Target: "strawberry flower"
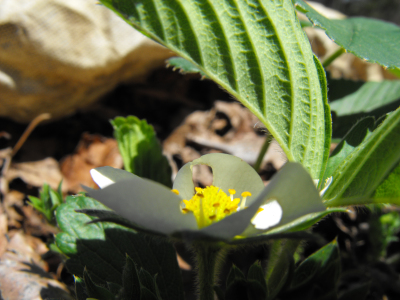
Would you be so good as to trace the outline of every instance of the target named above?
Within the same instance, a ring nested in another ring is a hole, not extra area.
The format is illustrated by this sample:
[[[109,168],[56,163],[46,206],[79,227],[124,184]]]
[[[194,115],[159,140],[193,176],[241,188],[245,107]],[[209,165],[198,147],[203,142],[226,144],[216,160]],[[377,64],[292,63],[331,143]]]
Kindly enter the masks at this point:
[[[118,215],[134,224],[135,229],[166,235],[181,237],[188,237],[193,240],[206,239],[229,241],[248,239],[272,233],[300,230],[321,218],[327,211],[313,182],[307,171],[299,163],[287,163],[272,179],[265,188],[260,177],[254,169],[239,158],[225,154],[207,154],[183,166],[177,174],[172,190],[156,182],[142,178],[125,171],[108,167],[102,167],[91,170],[92,177],[101,189],[95,190],[87,188],[89,195],[115,211]],[[192,168],[200,163],[211,167],[213,175],[213,185],[202,188],[195,187],[192,178]]]

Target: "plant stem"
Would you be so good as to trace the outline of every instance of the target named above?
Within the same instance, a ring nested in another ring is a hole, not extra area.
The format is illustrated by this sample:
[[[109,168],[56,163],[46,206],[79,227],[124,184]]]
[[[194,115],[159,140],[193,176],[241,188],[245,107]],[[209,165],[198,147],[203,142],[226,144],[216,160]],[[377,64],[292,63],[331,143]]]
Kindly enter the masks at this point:
[[[271,140],[270,136],[267,136],[263,145],[260,151],[257,159],[254,165],[254,170],[255,168],[256,172],[259,172],[262,162],[263,159],[268,149],[270,144],[271,144],[272,138]]]
[[[199,300],[214,300],[214,291],[216,268],[217,258],[220,251],[221,247],[215,244],[201,243],[196,243],[193,247],[197,257],[198,281],[198,286]]]
[[[324,62],[322,64],[324,68],[325,68],[330,65],[333,61],[341,55],[347,51],[343,48],[341,47],[336,51],[331,55],[331,56],[324,60]]]

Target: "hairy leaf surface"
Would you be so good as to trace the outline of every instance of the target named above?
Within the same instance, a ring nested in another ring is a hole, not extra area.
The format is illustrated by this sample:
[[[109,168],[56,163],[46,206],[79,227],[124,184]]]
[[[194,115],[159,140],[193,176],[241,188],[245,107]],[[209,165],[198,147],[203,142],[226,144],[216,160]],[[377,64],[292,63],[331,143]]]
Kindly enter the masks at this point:
[[[290,161],[301,162],[311,174],[313,178],[319,178],[324,163],[326,138],[324,105],[319,78],[309,43],[296,16],[291,0],[271,1],[221,0],[217,1],[199,0],[101,0],[104,5],[114,10],[129,23],[198,67],[206,76],[220,85],[253,112],[264,124],[281,146]]]

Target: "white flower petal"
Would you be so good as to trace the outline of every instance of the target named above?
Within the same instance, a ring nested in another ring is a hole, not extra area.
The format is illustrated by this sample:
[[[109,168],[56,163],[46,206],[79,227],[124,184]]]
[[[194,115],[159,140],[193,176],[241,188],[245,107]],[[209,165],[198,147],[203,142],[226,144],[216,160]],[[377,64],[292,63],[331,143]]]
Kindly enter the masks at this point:
[[[264,230],[268,228],[272,227],[276,225],[281,221],[283,213],[283,211],[281,207],[278,202],[279,201],[273,200],[261,206],[263,210],[255,215],[251,221],[251,222],[255,227],[257,229]]]
[[[116,183],[113,181],[109,178],[105,176],[101,173],[95,169],[91,169],[90,172],[91,176],[94,181],[100,188],[104,188],[110,185]]]

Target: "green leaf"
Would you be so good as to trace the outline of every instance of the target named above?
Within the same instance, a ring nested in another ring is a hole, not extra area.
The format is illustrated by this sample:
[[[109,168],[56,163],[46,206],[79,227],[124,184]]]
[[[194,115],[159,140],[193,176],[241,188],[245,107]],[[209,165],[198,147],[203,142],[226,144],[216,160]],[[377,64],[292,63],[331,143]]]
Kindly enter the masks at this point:
[[[83,273],[83,276],[87,293],[89,297],[94,298],[108,300],[114,300],[115,298],[113,294],[107,289],[102,286],[95,284],[90,277],[86,269],[85,269]]]
[[[151,238],[121,226],[109,223],[86,224],[94,218],[75,211],[81,209],[93,209],[106,210],[105,206],[90,198],[81,195],[67,197],[66,202],[58,207],[56,216],[61,232],[56,235],[56,244],[68,258],[66,265],[70,272],[78,276],[82,276],[84,268],[86,267],[94,283],[105,286],[108,281],[122,286],[123,271],[126,263],[126,253],[140,267],[146,270],[153,276],[158,273],[157,284],[163,300],[174,299],[183,299],[183,294],[180,271],[177,263],[175,250],[170,243],[160,238]]]
[[[384,201],[384,199],[388,199],[389,202],[394,200],[392,199],[397,199],[396,203],[400,203],[400,162],[384,181],[379,185],[374,194],[373,198],[378,199],[380,199],[380,201]]]
[[[367,113],[400,99],[400,81],[396,80],[386,80],[381,82],[368,82],[355,92],[341,99],[339,99],[331,103],[331,110],[335,111],[338,116],[342,116],[360,113]]]
[[[398,53],[400,46],[400,28],[394,24],[378,20],[360,17],[343,19],[344,20],[331,20],[326,18],[320,14],[302,0],[294,0],[297,9],[305,14],[313,24],[325,30],[327,35],[336,43],[348,51],[361,58],[373,63],[378,63],[388,68],[400,67],[400,59]]]
[[[331,206],[342,206],[354,204],[364,204],[374,202],[373,199],[368,199],[386,177],[400,161],[400,108],[393,112],[375,129],[373,133],[348,155],[344,161],[338,166],[333,174],[333,181],[323,198],[327,200],[324,205]],[[396,201],[396,199],[387,202]],[[379,199],[374,201],[379,202]]]
[[[291,284],[291,289],[296,289],[304,286],[309,283],[312,285],[322,284],[323,288],[331,289],[336,287],[340,273],[340,259],[338,246],[336,240],[326,245],[304,260],[295,271]],[[328,277],[321,277],[326,276]]]
[[[290,161],[301,162],[314,178],[319,178],[323,165],[326,138],[325,133],[325,116],[320,83],[310,45],[299,23],[290,0],[278,1],[264,1],[258,0],[250,2],[243,0],[236,1],[228,0],[213,1],[203,0],[101,0],[103,4],[117,12],[129,23],[147,34],[196,66],[255,114],[279,143]]]
[[[290,285],[290,289],[286,291],[281,297],[283,299],[297,299],[301,300],[312,299],[316,299],[320,300],[325,299],[337,299],[337,287],[341,269],[339,250],[336,241],[329,243],[307,258],[296,268]]]
[[[350,154],[362,141],[369,137],[373,130],[375,125],[375,121],[373,117],[367,117],[357,122],[352,128],[345,136],[336,147],[329,158],[327,167],[325,171],[324,179],[325,179],[331,176],[337,168]]]
[[[162,148],[156,137],[153,127],[144,120],[140,120],[133,116],[129,116],[126,118],[118,117],[111,121],[114,128],[114,134],[118,144],[124,163],[125,169],[130,172],[138,176],[153,180],[170,187],[172,186],[171,179],[171,169],[165,156],[162,155]]]
[[[192,63],[189,61],[183,58],[179,57],[173,57],[166,60],[167,63],[167,67],[173,67],[174,70],[179,68],[179,72],[184,74],[189,73],[198,73],[202,75],[202,76],[206,76],[206,74]]]
[[[325,71],[321,63],[314,54],[314,59],[317,69],[321,88],[322,92],[324,109],[325,115],[325,141],[322,166],[321,172],[319,178],[321,184],[323,177],[328,160],[330,151],[332,131],[332,123],[331,112],[330,107],[328,103],[328,97],[327,80]]]

